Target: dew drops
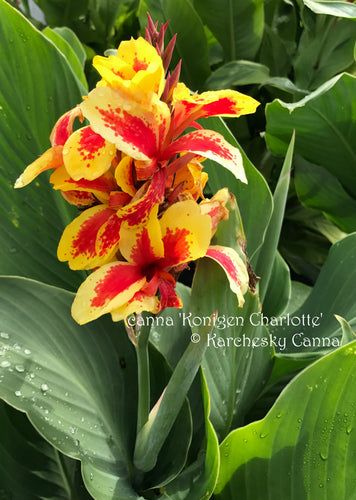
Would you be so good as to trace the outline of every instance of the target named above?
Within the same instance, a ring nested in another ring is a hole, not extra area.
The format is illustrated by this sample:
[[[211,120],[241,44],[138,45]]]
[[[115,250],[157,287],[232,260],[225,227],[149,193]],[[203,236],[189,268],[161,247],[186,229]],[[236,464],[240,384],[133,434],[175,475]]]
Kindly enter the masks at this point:
[[[94,475],[92,474],[94,473],[90,473],[90,480],[93,480]]]
[[[282,415],[282,413],[278,413],[276,416],[277,419],[280,419]]]
[[[268,435],[268,433],[260,433],[260,438],[263,439],[267,437]]]
[[[24,354],[26,355],[30,355],[31,354],[31,350],[29,349],[24,349]]]
[[[77,439],[74,441],[75,445],[75,446],[79,446],[80,445],[80,441]]]
[[[328,459],[328,455],[326,453],[320,452],[319,454],[321,459],[324,461],[326,461]]]
[[[0,337],[4,339],[9,339],[9,337],[10,337],[8,333],[4,332],[0,332]]]
[[[21,373],[25,371],[25,369],[23,365],[16,365],[15,368],[17,372]]]
[[[45,393],[47,391],[48,391],[49,388],[47,384],[45,384],[45,383],[41,385],[41,391]]]
[[[11,363],[9,361],[5,360],[1,362],[0,366],[4,368],[10,367],[11,365]]]
[[[15,396],[20,397],[22,395],[21,391],[17,390],[19,391],[15,391]]]
[[[31,109],[31,105],[27,105],[26,108],[26,110],[30,111]]]

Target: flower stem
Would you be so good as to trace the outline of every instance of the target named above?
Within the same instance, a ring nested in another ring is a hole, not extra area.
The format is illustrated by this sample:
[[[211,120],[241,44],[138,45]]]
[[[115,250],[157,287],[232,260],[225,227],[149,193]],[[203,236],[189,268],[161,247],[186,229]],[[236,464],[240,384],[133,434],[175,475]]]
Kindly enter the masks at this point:
[[[144,325],[138,328],[136,335],[137,341],[136,351],[138,370],[138,404],[137,427],[137,435],[148,420],[150,408],[150,379],[149,366],[148,343],[150,327],[146,325]]]

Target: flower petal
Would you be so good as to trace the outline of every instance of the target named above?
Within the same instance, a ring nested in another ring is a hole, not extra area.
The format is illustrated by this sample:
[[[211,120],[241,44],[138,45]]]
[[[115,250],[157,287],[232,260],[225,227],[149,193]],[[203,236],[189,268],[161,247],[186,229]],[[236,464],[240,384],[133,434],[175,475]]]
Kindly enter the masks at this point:
[[[50,177],[50,181],[53,185],[53,189],[64,191],[72,191],[77,190],[83,192],[88,192],[105,199],[109,201],[109,195],[116,187],[115,179],[111,173],[107,172],[101,176],[93,180],[82,179],[76,180],[72,179],[64,166],[62,166],[55,170]]]
[[[133,177],[132,173],[133,163],[133,159],[128,156],[124,156],[121,160],[115,170],[115,178],[118,185],[122,190],[132,196],[134,196],[136,192],[136,189],[134,185]]]
[[[159,265],[160,269],[169,269],[180,264],[194,260],[204,256],[210,243],[211,233],[211,221],[209,216],[201,214],[200,209],[198,204],[191,199],[186,201],[178,202],[169,207],[160,220],[165,257],[160,260]]]
[[[182,308],[182,302],[175,290],[175,285],[169,280],[161,280],[159,285],[159,289],[161,298],[160,303],[160,311],[167,307],[171,307]]]
[[[137,91],[137,88],[146,93],[154,92],[161,96],[164,86],[164,73],[163,62],[156,49],[144,39],[141,37],[136,40],[132,38],[130,41],[125,41],[121,42],[117,51],[117,55],[112,55],[108,57],[95,56],[93,60],[93,65],[101,75],[104,81],[100,82],[102,87],[103,83],[111,87],[126,90]]]
[[[50,148],[32,163],[28,166],[16,181],[14,185],[15,188],[20,188],[25,186],[29,184],[35,178],[41,173],[46,170],[51,169],[57,168],[63,164],[63,146],[56,146]]]
[[[98,254],[96,247],[96,240],[99,231],[102,227],[115,213],[105,205],[97,205],[86,210],[66,227],[63,233],[58,248],[57,253],[59,261],[68,261],[69,265],[71,269],[92,269],[110,260],[115,252],[116,248],[110,247],[110,253],[102,254]]]
[[[78,106],[73,109],[67,112],[58,119],[51,133],[50,138],[51,146],[64,145],[65,143],[73,132],[73,124],[76,117],[78,117],[81,122],[84,120],[81,109]]]
[[[114,311],[130,300],[140,289],[144,284],[146,280],[137,266],[124,262],[117,262],[117,261],[102,266],[91,274],[82,284],[79,288],[72,306],[72,316],[79,324],[83,324],[98,318],[104,314]]]
[[[244,303],[244,295],[247,291],[249,286],[249,278],[247,269],[245,264],[236,251],[231,248],[215,245],[217,246],[210,246],[206,254],[206,256],[211,258],[221,265],[225,272],[228,278],[231,290],[237,295],[239,307],[242,307]]]
[[[82,178],[89,180],[93,180],[99,177],[109,170],[111,163],[114,158],[116,151],[116,147],[98,134],[93,131],[91,127],[87,126],[75,131],[66,142],[63,149],[63,158],[65,167],[69,174],[74,180],[78,180]]]
[[[234,90],[224,90],[203,92],[202,94],[191,94],[188,88],[180,82],[173,93],[173,102],[175,115],[176,137],[194,121],[200,118],[214,116],[236,117],[247,114],[254,113],[259,103],[255,99]]]
[[[167,147],[162,156],[162,158],[167,160],[174,155],[183,151],[195,153],[217,162],[233,173],[235,177],[245,183],[247,183],[240,151],[235,147],[228,143],[221,134],[210,130],[198,130],[184,135]]]
[[[134,263],[140,266],[147,266],[164,256],[164,249],[162,240],[160,224],[157,217],[158,209],[158,203],[151,211],[148,220],[145,225],[136,226],[130,228],[127,222],[122,223],[120,231],[120,246],[119,248],[122,255],[128,262]]]
[[[141,95],[137,95],[138,101],[121,90],[114,90],[109,87],[99,87],[90,92],[87,99],[80,105],[85,117],[90,121],[92,128],[108,141],[116,145],[118,149],[135,159],[145,161],[157,157],[162,143],[167,133],[170,123],[170,111],[166,103],[159,100],[157,94],[152,93],[146,96],[146,100],[140,100]]]
[[[81,207],[89,207],[95,203],[96,201],[95,197],[90,193],[89,192],[73,190],[74,191],[61,191],[61,193],[64,199],[69,203],[76,206]]]
[[[133,298],[129,300],[126,304],[112,311],[111,312],[112,320],[115,321],[125,320],[129,315],[134,313],[138,314],[144,312],[144,311],[153,313],[154,315],[160,311],[160,305],[159,300],[157,296],[149,296],[141,291],[135,293]]]

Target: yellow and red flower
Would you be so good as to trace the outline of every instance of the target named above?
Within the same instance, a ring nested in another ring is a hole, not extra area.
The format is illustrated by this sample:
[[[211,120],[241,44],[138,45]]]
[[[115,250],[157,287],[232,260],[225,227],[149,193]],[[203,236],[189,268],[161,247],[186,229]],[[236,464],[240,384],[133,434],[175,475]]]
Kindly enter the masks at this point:
[[[91,274],[79,288],[72,307],[72,314],[77,323],[84,324],[110,312],[114,321],[124,319],[131,313],[145,311],[156,313],[167,307],[181,307],[182,303],[175,291],[176,275],[191,261],[206,256],[212,258],[223,267],[229,279],[231,289],[236,293],[240,306],[243,302],[243,295],[248,287],[248,276],[245,264],[237,253],[232,249],[218,246],[209,246],[212,233],[212,223],[209,215],[202,214],[199,205],[191,200],[175,203],[164,212],[161,218],[157,218],[158,204],[152,209],[146,225],[134,229],[126,222],[122,222],[120,230],[120,252],[125,261],[116,261],[105,264]]]

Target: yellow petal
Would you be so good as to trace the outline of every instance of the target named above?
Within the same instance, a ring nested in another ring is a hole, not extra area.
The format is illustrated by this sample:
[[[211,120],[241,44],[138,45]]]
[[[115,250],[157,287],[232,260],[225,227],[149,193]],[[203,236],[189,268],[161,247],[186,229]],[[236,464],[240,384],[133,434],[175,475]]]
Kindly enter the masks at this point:
[[[112,311],[111,312],[112,320],[115,321],[125,320],[129,315],[134,313],[138,314],[144,312],[150,312],[154,314],[158,313],[160,310],[160,305],[159,300],[157,296],[148,296],[140,291],[136,293],[132,299],[122,306]]]
[[[82,178],[89,180],[95,179],[99,177],[109,170],[112,161],[116,153],[116,147],[91,129],[91,127],[87,126],[75,131],[66,142],[63,149],[63,156],[64,164],[68,173],[74,180],[78,180]]]
[[[116,167],[115,172],[115,178],[118,185],[124,192],[130,194],[128,195],[134,196],[136,192],[136,189],[134,185],[132,173],[133,160],[129,156],[125,156],[120,162],[118,166]]]
[[[109,312],[114,311],[130,300],[141,287],[145,284],[146,280],[137,266],[124,262],[120,262],[116,261],[102,266],[91,274],[82,284],[79,288],[72,306],[72,316],[79,324],[83,324],[93,320]]]
[[[63,164],[63,157],[62,153],[63,149],[63,146],[56,146],[50,148],[37,159],[27,167],[24,171],[16,181],[14,187],[19,188],[23,187],[29,184],[35,178],[41,173],[46,170],[53,168],[57,168]]]
[[[165,256],[161,261],[160,267],[163,269],[168,269],[177,265],[197,259],[205,255],[211,239],[211,218],[207,215],[202,215],[198,204],[190,199],[186,201],[178,202],[169,207],[160,220]]]

